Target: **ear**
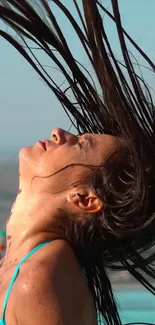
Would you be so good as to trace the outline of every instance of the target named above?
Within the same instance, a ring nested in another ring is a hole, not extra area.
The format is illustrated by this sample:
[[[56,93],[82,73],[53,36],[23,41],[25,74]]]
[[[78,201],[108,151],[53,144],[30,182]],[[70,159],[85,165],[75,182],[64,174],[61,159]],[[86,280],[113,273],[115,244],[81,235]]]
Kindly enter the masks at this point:
[[[100,212],[102,209],[103,211],[104,204],[103,202],[97,195],[94,191],[94,190],[90,188],[91,189],[79,189],[74,191],[74,189],[71,190],[67,195],[67,201],[75,207],[76,207],[83,211],[83,212],[90,213],[95,213],[93,214]]]

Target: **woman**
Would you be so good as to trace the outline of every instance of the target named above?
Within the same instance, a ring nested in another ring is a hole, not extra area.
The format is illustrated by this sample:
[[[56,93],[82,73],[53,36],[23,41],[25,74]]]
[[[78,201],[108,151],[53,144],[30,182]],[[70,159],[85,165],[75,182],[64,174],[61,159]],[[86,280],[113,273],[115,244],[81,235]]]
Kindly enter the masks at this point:
[[[107,135],[99,135],[87,134],[77,137],[58,128],[52,131],[51,140],[39,141],[33,146],[24,148],[19,153],[19,171],[20,175],[19,186],[19,192],[7,225],[8,243],[7,253],[1,269],[1,307],[3,304],[4,296],[14,269],[24,257],[41,243],[48,244],[21,265],[19,274],[11,290],[11,294],[7,299],[6,312],[2,315],[7,324],[93,324],[97,324],[96,315],[94,305],[82,272],[82,263],[80,268],[68,243],[62,239],[74,236],[75,240],[80,239],[80,231],[84,232],[81,236],[82,241],[86,235],[85,230],[90,232],[89,236],[93,236],[92,224],[94,217],[99,219],[104,203],[97,194],[94,186],[100,184],[94,178],[93,168],[100,165],[101,161],[103,166],[110,160],[116,151],[121,155],[124,145],[120,139]],[[91,259],[87,256],[88,267]],[[93,258],[97,259],[96,251]],[[23,313],[23,309],[29,313]],[[18,300],[18,306],[15,305]]]
[[[154,259],[153,253],[144,258],[142,253],[154,245],[155,180],[154,119],[154,105],[148,86],[141,77],[137,75],[126,47],[124,34],[155,71],[155,66],[122,28],[117,0],[112,1],[113,15],[107,11],[99,1],[82,0],[84,16],[76,0],[73,0],[81,21],[83,28],[79,27],[74,18],[61,1],[53,0],[69,21],[76,32],[95,72],[95,79],[99,85],[97,89],[89,73],[74,58],[54,15],[46,0],[34,1],[1,0],[0,17],[12,27],[22,39],[23,45],[5,31],[1,30],[0,34],[12,44],[28,61],[53,91],[74,123],[80,135],[77,137],[59,129],[54,130],[50,141],[38,142],[32,147],[22,149],[19,156],[20,176],[20,190],[7,227],[8,241],[7,253],[2,266],[2,280],[1,305],[15,266],[26,256],[33,253],[32,249],[43,243],[47,244],[21,265],[20,271],[12,289],[4,315],[7,324],[47,324],[97,324],[95,309],[101,313],[106,324],[121,324],[106,268],[124,269],[128,271],[154,294],[154,285],[145,277],[148,275],[155,279],[154,271],[151,264]],[[40,63],[35,49],[28,46],[27,37],[31,40],[51,58],[63,74],[68,84],[65,90],[58,86]],[[102,21],[103,10],[116,24],[124,62],[125,74],[122,65],[115,58]],[[15,239],[12,234],[19,234]],[[14,298],[16,294],[18,306]]]

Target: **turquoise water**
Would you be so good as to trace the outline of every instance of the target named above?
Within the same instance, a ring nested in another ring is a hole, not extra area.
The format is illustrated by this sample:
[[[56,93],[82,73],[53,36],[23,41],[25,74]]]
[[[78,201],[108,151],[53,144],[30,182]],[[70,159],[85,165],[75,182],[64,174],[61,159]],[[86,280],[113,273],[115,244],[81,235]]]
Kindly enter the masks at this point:
[[[155,297],[150,293],[146,291],[140,290],[129,291],[125,291],[121,290],[123,291],[117,291],[116,294],[116,299],[119,306],[120,313],[122,322],[123,324],[130,323],[134,323],[139,322],[139,324],[145,323],[146,322],[150,323],[155,324]]]
[[[131,291],[125,292],[127,291],[122,291],[117,293],[117,298],[119,302],[122,320],[123,323],[132,322],[149,322],[155,324],[155,297],[150,293],[146,291],[140,290],[142,291]]]

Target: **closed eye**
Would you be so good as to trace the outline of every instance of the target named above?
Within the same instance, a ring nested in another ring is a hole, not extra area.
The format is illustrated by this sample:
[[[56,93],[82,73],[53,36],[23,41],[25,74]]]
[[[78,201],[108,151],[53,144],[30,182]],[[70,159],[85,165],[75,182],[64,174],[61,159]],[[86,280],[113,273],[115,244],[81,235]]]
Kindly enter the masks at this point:
[[[89,147],[89,142],[86,138],[85,140],[80,142],[79,140],[78,144],[80,148],[81,149],[85,151],[87,151]]]
[[[84,149],[84,142],[78,142],[78,144],[80,148],[80,149]]]
[[[80,149],[82,149],[86,151],[86,147],[88,150],[92,144],[92,140],[90,136],[86,135],[83,137],[82,137],[81,141],[78,141],[78,146],[79,144]]]

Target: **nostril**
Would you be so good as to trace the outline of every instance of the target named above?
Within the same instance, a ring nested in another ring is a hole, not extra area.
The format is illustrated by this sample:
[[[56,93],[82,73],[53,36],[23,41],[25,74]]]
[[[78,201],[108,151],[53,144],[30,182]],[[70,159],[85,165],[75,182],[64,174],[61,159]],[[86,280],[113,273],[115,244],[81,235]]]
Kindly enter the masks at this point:
[[[66,142],[65,131],[59,128],[55,128],[52,133],[51,135],[53,142],[54,142],[58,145],[64,144]]]
[[[78,137],[72,134],[67,132],[60,128],[56,128],[52,131],[51,136],[51,138],[55,144],[60,145],[65,144],[67,142],[69,144],[73,145],[77,143],[78,139]]]
[[[55,141],[58,141],[58,138],[56,134],[54,133],[53,132],[52,137]]]

